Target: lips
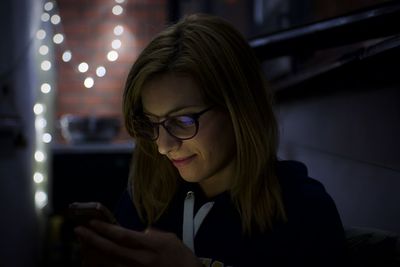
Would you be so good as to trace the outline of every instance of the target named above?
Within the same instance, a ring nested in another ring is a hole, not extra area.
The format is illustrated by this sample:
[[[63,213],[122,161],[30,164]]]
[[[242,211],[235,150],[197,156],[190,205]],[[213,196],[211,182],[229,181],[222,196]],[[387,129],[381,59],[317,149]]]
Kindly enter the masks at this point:
[[[177,167],[182,167],[189,164],[196,156],[197,155],[193,155],[191,156],[182,158],[172,159],[171,160],[174,166]]]

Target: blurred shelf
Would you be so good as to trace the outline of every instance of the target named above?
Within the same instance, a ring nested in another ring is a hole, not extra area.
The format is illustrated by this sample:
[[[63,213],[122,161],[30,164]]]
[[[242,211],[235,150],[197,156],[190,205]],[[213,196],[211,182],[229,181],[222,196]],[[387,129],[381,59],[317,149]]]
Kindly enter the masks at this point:
[[[264,61],[270,59],[282,56],[288,56],[310,52],[318,50],[341,46],[359,42],[371,39],[382,38],[394,35],[399,34],[400,30],[400,1],[390,1],[381,4],[353,12],[349,14],[289,29],[270,34],[262,35],[253,38],[249,40],[250,45],[253,49],[260,61]]]
[[[69,144],[63,144],[57,143],[53,144],[51,149],[54,154],[77,154],[100,153],[127,153],[131,154],[135,148],[135,144],[132,140],[131,142],[126,142],[104,143],[91,143]]]

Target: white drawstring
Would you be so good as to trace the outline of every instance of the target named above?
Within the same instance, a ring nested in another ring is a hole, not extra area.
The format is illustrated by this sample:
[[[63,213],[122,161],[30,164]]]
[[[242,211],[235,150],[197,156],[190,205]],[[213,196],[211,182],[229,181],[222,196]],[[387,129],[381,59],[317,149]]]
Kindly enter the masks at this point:
[[[190,248],[195,253],[194,246],[194,238],[203,221],[213,206],[215,202],[207,202],[200,208],[195,216],[193,216],[195,196],[193,191],[189,191],[185,199],[184,204],[183,227],[183,232],[182,237],[184,244]]]

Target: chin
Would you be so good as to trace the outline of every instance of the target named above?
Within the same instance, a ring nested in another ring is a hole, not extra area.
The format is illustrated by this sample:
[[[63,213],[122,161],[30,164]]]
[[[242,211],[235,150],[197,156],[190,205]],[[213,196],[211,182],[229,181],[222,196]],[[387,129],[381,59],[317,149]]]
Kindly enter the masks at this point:
[[[199,179],[192,177],[187,177],[181,176],[183,180],[187,182],[194,183],[199,182]]]
[[[199,176],[191,174],[185,173],[180,172],[180,174],[181,178],[187,182],[192,182],[190,183],[198,182],[202,179]]]

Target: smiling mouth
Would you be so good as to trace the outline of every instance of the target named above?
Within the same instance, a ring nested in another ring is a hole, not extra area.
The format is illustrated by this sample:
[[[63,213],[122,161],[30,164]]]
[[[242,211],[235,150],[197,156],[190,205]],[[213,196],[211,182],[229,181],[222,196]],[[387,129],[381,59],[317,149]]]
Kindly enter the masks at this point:
[[[171,159],[172,162],[175,167],[182,167],[190,163],[196,156],[197,155],[193,155],[185,158],[177,159]]]

